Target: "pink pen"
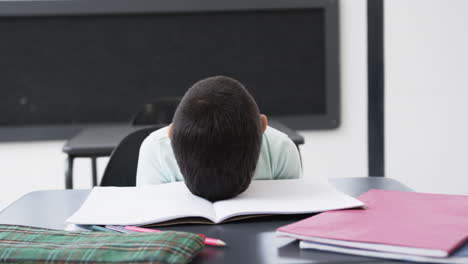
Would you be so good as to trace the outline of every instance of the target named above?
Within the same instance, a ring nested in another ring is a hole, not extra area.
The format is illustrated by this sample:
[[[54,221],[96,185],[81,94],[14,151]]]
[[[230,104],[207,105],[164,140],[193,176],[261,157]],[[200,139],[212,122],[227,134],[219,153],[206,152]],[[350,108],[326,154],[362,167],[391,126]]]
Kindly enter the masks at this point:
[[[227,244],[225,242],[219,239],[206,237],[202,234],[197,234],[200,236],[204,239],[204,241],[205,245],[217,246],[219,247],[224,246]],[[125,226],[125,229],[132,231],[139,232],[161,232],[161,230],[152,229],[139,227],[135,226]]]

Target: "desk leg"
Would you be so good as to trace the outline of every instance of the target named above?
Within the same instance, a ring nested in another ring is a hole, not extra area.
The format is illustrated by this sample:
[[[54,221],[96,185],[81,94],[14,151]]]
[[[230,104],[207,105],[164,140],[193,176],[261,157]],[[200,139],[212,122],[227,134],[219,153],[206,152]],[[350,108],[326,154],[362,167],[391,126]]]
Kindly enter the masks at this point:
[[[92,180],[93,186],[97,186],[97,157],[91,157],[92,165]]]
[[[65,183],[65,188],[68,189],[73,189],[73,163],[74,157],[69,155],[68,156],[66,160]]]

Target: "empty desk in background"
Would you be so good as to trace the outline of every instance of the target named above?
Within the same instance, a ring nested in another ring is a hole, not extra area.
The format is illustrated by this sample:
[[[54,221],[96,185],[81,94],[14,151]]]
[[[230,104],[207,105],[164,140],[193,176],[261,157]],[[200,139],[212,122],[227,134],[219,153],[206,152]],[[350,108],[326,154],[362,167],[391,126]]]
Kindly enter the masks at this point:
[[[91,158],[92,166],[92,176],[93,186],[97,186],[97,169],[96,158],[101,157],[110,156],[112,152],[123,138],[132,132],[144,127],[146,126],[132,126],[128,124],[123,124],[117,125],[99,125],[83,129],[83,130],[66,142],[62,150],[68,155],[66,163],[65,180],[65,185],[66,189],[73,189],[73,164],[74,158],[81,158],[79,157]],[[277,129],[288,135],[297,146],[304,143],[304,138],[300,134],[277,121],[273,120],[269,120],[269,126]]]
[[[395,264],[404,262],[332,253],[323,251],[299,249],[298,243],[286,238],[277,238],[274,231],[279,227],[302,219],[310,215],[281,215],[246,219],[229,223],[214,225],[181,225],[158,228],[164,230],[171,230],[201,233],[224,240],[229,246],[222,248],[207,247],[194,259],[193,263],[253,263],[257,264],[268,263],[373,263],[385,264],[390,263]],[[77,210],[87,197],[89,190],[56,190],[54,191],[38,191],[27,194],[12,204],[0,213],[0,224],[11,224],[32,226],[56,229],[65,229],[65,220]],[[340,190],[355,197],[371,189],[378,189],[404,191],[412,191],[408,187],[393,179],[378,177],[364,177],[360,178],[334,178],[329,181]]]

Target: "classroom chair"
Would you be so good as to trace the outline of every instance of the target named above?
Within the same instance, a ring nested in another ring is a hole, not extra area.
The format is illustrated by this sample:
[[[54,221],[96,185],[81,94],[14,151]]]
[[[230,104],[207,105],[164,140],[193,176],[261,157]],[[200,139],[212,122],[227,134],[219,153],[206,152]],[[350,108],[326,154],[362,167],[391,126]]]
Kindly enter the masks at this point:
[[[160,98],[151,103],[144,104],[134,115],[131,120],[131,124],[136,126],[139,125],[148,125],[171,124],[173,116],[181,98],[179,97],[163,97],[165,98]]]
[[[136,172],[138,161],[140,145],[146,137],[154,131],[164,126],[163,124],[144,128],[133,132],[124,138],[113,151],[106,167],[101,181],[99,186],[136,186]]]

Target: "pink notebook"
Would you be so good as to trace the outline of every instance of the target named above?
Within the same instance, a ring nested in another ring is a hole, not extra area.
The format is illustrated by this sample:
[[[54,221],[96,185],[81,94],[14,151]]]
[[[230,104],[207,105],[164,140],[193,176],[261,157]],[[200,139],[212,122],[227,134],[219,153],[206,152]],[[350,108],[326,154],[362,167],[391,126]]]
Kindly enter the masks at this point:
[[[458,195],[433,194],[379,190],[370,190],[357,198],[366,204],[367,209],[357,209],[330,211],[316,215],[298,222],[281,227],[277,230],[277,234],[305,240],[335,245],[372,250],[424,256],[443,257],[447,256],[468,239],[468,196]]]

